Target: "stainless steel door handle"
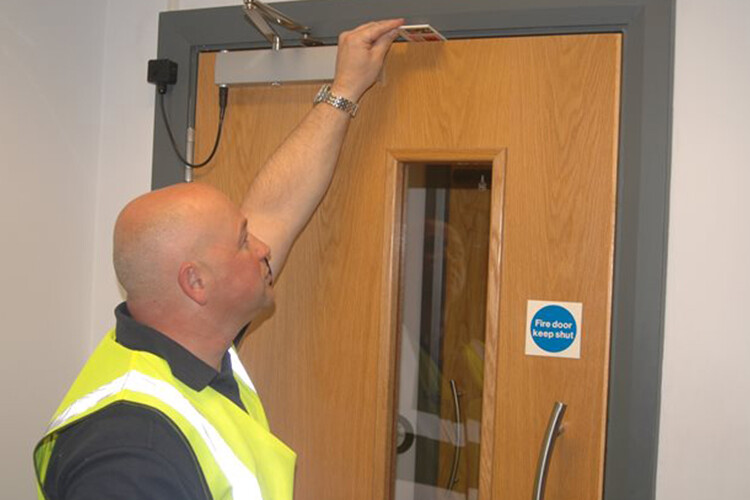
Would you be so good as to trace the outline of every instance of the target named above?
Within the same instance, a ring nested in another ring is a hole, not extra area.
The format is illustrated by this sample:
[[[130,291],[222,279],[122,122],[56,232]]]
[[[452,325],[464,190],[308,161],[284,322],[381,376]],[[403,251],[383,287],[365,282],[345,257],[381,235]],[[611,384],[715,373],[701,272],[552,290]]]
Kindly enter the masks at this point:
[[[450,491],[458,480],[457,478],[460,455],[460,447],[463,441],[462,430],[462,423],[460,402],[459,398],[459,394],[455,380],[451,378],[450,384],[453,397],[455,417],[456,439],[454,446],[454,451],[452,467],[450,477],[446,488]]]
[[[540,452],[533,493],[532,500],[543,500],[545,491],[546,480],[549,464],[556,439],[562,433],[561,424],[567,405],[559,401],[554,404],[552,412],[550,416]]]

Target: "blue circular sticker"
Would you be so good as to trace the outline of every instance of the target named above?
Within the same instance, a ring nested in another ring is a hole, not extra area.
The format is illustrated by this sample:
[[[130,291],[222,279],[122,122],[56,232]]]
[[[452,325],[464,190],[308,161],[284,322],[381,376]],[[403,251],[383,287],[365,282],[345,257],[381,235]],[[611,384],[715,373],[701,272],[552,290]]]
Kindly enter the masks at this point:
[[[530,327],[532,339],[537,346],[541,349],[548,352],[557,353],[565,350],[574,342],[577,332],[577,326],[573,315],[565,308],[558,305],[549,305],[538,310],[532,319]]]

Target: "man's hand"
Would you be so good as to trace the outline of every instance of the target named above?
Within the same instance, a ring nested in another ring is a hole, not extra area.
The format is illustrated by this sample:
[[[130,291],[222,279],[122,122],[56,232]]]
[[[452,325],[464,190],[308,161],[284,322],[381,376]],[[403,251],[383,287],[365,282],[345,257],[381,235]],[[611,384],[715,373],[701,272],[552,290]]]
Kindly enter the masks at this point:
[[[398,29],[403,23],[404,19],[392,19],[364,24],[350,31],[344,32],[339,36],[336,72],[331,91],[335,94],[345,97],[356,102],[375,81],[382,67],[385,56],[392,43],[398,35]]]

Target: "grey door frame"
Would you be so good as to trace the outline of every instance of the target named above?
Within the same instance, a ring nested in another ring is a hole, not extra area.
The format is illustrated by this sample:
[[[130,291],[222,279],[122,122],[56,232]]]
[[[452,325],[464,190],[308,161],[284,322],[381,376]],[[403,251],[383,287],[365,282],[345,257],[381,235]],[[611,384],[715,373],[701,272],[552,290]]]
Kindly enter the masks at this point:
[[[617,214],[610,373],[604,493],[605,500],[655,499],[663,342],[670,170],[675,0],[357,0],[325,0],[283,3],[279,7],[286,14],[311,26],[314,36],[335,45],[338,33],[368,20],[404,16],[409,24],[430,23],[449,38],[501,37],[526,35],[616,32],[624,33]],[[179,64],[180,78],[164,98],[179,147],[185,152],[187,126],[194,124],[197,57],[202,50],[265,48],[269,45],[245,19],[239,6],[161,13],[159,23],[158,58],[170,58]],[[173,152],[157,106],[155,111],[152,182],[153,189],[183,181],[184,168]],[[284,43],[296,46],[297,35],[290,33]]]

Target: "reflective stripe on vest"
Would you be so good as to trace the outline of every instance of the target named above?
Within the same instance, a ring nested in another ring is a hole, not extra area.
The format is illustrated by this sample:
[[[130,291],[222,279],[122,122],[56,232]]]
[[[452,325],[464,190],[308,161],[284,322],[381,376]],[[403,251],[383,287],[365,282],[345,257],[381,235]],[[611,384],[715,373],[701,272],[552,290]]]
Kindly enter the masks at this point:
[[[123,391],[129,391],[154,397],[173,409],[186,419],[195,429],[204,441],[227,480],[231,484],[233,498],[245,500],[262,500],[261,490],[255,475],[243,464],[217,430],[176,388],[166,382],[149,376],[135,370],[130,370],[118,378],[96,389],[72,403],[50,425],[49,430],[62,426],[68,421],[92,408],[103,399]],[[236,369],[238,375],[250,382],[246,372],[242,375],[244,369],[235,352],[232,359],[232,364]]]
[[[230,355],[231,365],[235,374],[240,377],[240,378],[251,390],[257,394],[257,391],[250,378],[234,347],[230,347],[228,351]]]

